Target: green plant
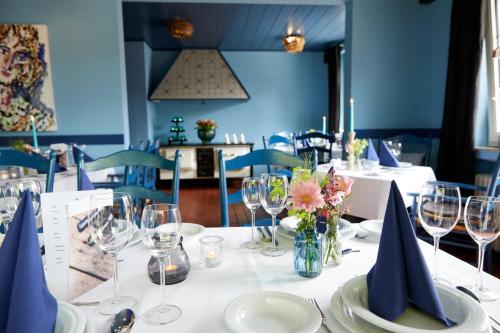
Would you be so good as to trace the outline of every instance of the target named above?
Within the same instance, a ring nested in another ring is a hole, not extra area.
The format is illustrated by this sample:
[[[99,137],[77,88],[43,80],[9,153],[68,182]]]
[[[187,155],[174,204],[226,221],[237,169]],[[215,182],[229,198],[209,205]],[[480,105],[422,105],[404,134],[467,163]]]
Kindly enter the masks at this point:
[[[216,129],[217,127],[217,125],[215,121],[210,119],[201,119],[196,121],[196,125],[195,128],[198,129],[205,130],[209,130]]]

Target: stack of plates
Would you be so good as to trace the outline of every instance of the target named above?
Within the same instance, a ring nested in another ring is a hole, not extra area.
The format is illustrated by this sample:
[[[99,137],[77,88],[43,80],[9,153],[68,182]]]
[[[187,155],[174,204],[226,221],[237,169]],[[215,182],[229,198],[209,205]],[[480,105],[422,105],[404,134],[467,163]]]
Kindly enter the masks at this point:
[[[290,239],[295,239],[295,234],[299,220],[295,216],[292,216],[281,219],[280,224],[277,229],[280,234],[284,237]],[[348,239],[352,238],[356,235],[356,231],[350,222],[344,219],[339,219],[339,232],[342,239]]]
[[[457,323],[455,326],[447,328],[442,323],[418,309],[411,306],[395,321],[388,321],[376,315],[368,309],[368,290],[366,280],[366,275],[351,279],[335,292],[331,300],[331,308],[336,320],[337,329],[357,333],[383,333],[387,332],[408,333],[438,332],[443,333],[465,333],[470,332],[485,333],[490,332],[487,314],[480,304],[470,297],[454,288],[439,283],[436,287],[446,314],[449,319]]]
[[[310,303],[301,297],[291,294],[280,292],[272,292],[260,291],[242,295],[234,300],[226,307],[224,315],[226,324],[232,332],[245,333],[259,333],[263,332],[284,333],[315,333],[321,325],[321,317],[319,311]]]
[[[89,321],[87,319],[82,310],[71,304],[63,302],[58,302],[58,310],[56,318],[56,325],[55,323],[54,333],[93,333],[95,332],[93,324]]]

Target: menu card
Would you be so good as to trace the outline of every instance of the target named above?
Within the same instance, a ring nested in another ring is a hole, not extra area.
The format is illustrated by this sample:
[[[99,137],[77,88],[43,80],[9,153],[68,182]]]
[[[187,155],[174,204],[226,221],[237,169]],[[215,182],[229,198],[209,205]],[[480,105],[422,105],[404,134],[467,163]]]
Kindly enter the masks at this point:
[[[48,287],[51,292],[58,300],[65,301],[67,300],[69,285],[69,237],[70,233],[68,225],[68,219],[72,216],[76,214],[88,211],[90,196],[103,193],[108,194],[112,200],[112,189],[100,189],[98,190],[42,193],[41,197],[41,204],[44,235],[46,267],[46,276]]]

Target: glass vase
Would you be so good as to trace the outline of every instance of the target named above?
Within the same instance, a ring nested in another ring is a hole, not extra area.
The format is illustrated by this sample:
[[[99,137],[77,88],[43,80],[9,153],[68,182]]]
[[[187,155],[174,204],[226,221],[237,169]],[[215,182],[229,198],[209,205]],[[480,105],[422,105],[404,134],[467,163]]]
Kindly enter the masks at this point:
[[[333,221],[327,224],[327,228],[324,237],[324,241],[323,250],[324,248],[323,261],[324,265],[328,267],[338,266],[342,261],[342,244],[339,236],[338,225],[338,217],[335,217]]]
[[[297,274],[303,277],[310,278],[315,278],[321,274],[323,266],[323,235],[316,232],[317,231],[308,229],[301,232],[297,232],[294,243],[294,268]]]

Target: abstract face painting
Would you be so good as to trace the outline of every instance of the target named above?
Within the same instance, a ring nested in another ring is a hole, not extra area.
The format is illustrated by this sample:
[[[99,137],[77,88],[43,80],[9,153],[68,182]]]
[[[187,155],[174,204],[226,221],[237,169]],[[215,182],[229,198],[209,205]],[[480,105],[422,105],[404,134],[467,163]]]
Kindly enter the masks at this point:
[[[52,131],[57,130],[57,126],[53,93],[48,42],[47,26],[43,25],[15,24],[0,24],[0,131],[28,131],[32,129],[31,116],[35,118],[36,130],[41,131]]]

